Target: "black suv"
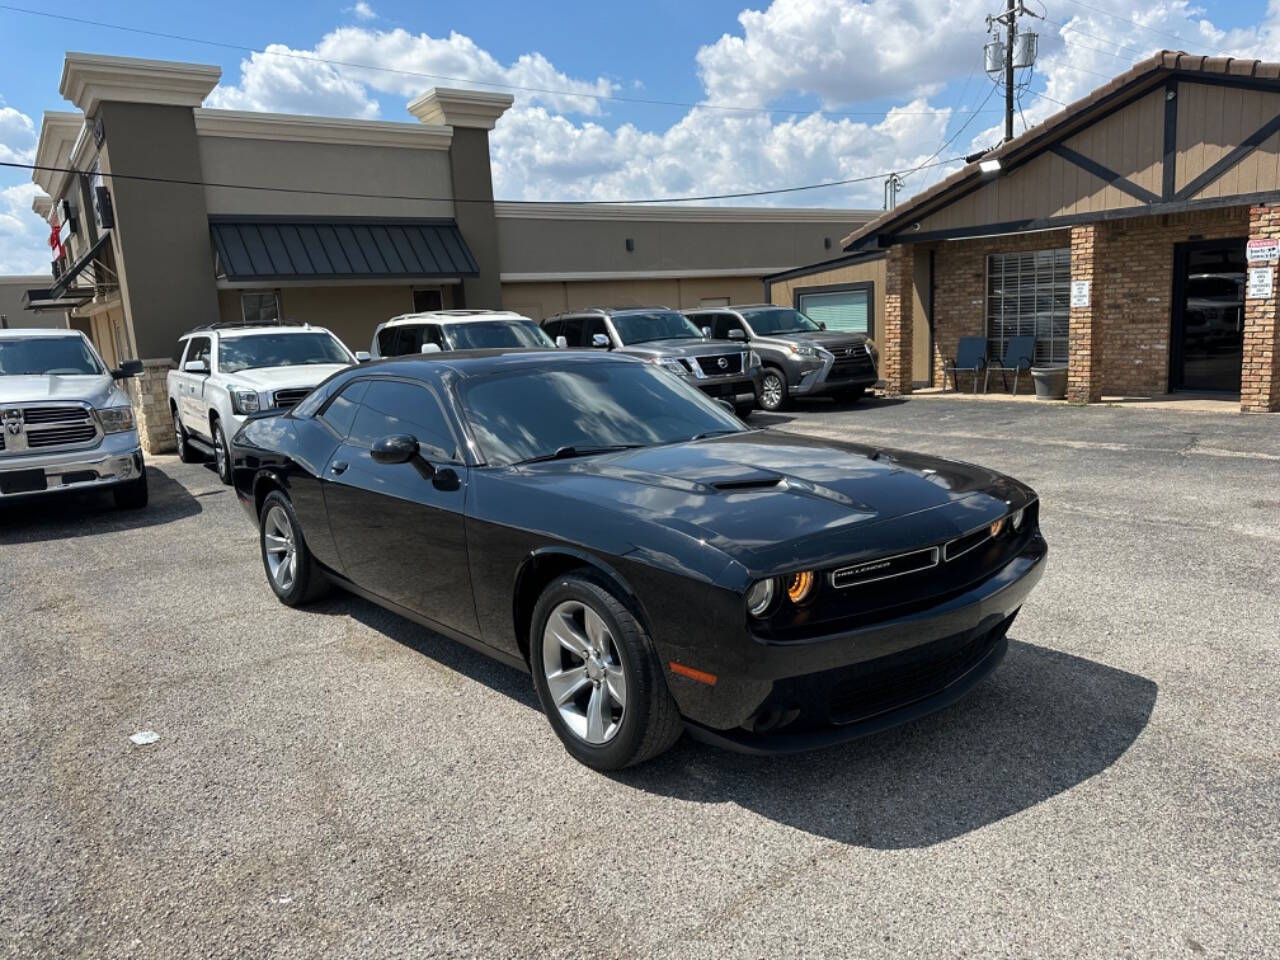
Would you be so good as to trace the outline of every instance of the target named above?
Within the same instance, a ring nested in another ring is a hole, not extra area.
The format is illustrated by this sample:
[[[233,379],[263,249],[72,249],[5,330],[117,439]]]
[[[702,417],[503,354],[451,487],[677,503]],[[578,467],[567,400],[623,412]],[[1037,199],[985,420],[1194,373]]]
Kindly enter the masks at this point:
[[[779,410],[793,396],[833,395],[840,400],[855,401],[878,382],[877,353],[874,342],[863,333],[828,331],[824,325],[789,307],[760,304],[745,306],[706,308],[686,312],[686,316],[697,326],[710,329],[712,340],[742,344],[760,356],[763,366],[759,376],[758,405],[766,411]]]
[[[648,360],[683,378],[709,395],[732,403],[738,416],[745,417],[754,409],[761,363],[759,355],[742,343],[715,342],[706,338],[701,330],[679,312],[667,307],[591,308],[559,314],[542,320],[542,329],[562,347],[610,350]]]

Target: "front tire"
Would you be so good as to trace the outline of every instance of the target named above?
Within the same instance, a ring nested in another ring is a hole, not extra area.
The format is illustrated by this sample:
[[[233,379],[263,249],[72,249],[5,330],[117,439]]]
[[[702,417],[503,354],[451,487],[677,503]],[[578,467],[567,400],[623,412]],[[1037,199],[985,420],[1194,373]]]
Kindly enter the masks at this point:
[[[215,463],[216,471],[222,483],[229,486],[232,482],[231,456],[226,436],[220,420],[214,419],[212,423],[213,440],[215,451]]]
[[[148,505],[149,496],[146,469],[144,465],[141,475],[134,480],[115,486],[112,491],[115,506],[119,509],[130,510],[142,509]]]
[[[788,389],[785,376],[779,369],[767,366],[761,374],[760,384],[757,393],[757,404],[761,409],[771,413],[782,409],[788,401]]]
[[[297,518],[289,499],[280,490],[274,490],[264,499],[259,518],[261,555],[268,582],[276,596],[286,605],[296,607],[317,599],[328,591],[330,584],[310,553]]]
[[[598,771],[618,770],[650,759],[670,748],[682,734],[683,724],[652,643],[641,624],[611,590],[593,576],[579,572],[560,576],[547,587],[535,607],[531,622],[530,661],[535,687],[552,727],[572,757]]]
[[[735,403],[734,410],[735,414],[739,419],[746,420],[754,411],[757,405],[753,402],[744,402],[742,403]]]

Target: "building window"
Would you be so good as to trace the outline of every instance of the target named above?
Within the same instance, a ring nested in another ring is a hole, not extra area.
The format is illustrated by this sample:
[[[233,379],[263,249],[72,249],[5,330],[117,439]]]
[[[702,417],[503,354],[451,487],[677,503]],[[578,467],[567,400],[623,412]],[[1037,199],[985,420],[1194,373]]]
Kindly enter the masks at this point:
[[[273,324],[278,322],[279,318],[278,300],[274,291],[242,293],[242,316],[245,324]]]
[[[1070,248],[1059,248],[1032,252],[988,255],[986,332],[990,357],[1003,358],[1008,339],[1018,336],[1036,336],[1036,363],[1065,363],[1068,359],[1070,284]]]
[[[442,307],[442,291],[436,287],[432,289],[416,289],[412,291],[413,307],[413,312],[417,313],[441,311]]]
[[[809,293],[802,289],[795,292],[795,308],[815,322],[823,322],[828,330],[872,334],[873,319],[871,305],[872,283],[821,288],[810,288]]]

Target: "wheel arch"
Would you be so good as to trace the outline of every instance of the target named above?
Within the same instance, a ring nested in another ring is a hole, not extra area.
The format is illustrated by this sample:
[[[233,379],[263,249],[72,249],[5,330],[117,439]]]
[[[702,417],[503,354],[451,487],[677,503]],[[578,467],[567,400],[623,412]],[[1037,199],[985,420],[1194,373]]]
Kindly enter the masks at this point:
[[[649,619],[639,598],[624,577],[610,565],[594,555],[575,547],[539,547],[524,558],[516,572],[513,585],[513,622],[520,654],[528,662],[531,639],[531,621],[538,599],[551,581],[571,571],[588,572],[614,590],[617,597],[630,611],[648,634],[652,636]]]
[[[265,499],[273,490],[278,490],[287,497],[289,496],[289,487],[284,477],[276,471],[268,469],[261,469],[253,478],[251,491],[255,506],[254,515],[260,517]]]

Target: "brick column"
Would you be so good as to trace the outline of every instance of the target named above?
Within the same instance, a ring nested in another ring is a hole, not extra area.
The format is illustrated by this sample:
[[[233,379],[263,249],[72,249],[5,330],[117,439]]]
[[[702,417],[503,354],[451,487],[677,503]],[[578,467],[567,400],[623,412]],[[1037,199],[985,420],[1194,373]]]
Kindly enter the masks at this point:
[[[886,257],[886,276],[883,325],[880,335],[881,376],[885,383],[886,393],[890,396],[908,395],[912,392],[912,367],[914,272],[914,250],[913,246],[900,244],[890,247]]]
[[[1071,227],[1071,282],[1086,281],[1090,283],[1090,306],[1070,308],[1067,400],[1074,404],[1086,404],[1100,401],[1102,394],[1102,352],[1101,293],[1096,282],[1101,275],[1099,263],[1102,227],[1096,223]]]
[[[1243,357],[1241,376],[1241,412],[1280,412],[1280,328],[1276,315],[1276,297],[1265,299],[1246,299],[1244,310]],[[1280,207],[1257,206],[1250,209],[1250,239],[1280,239]],[[1273,295],[1275,291],[1275,264],[1250,264],[1252,270],[1264,265],[1272,271]]]
[[[149,454],[170,452],[175,449],[174,426],[167,395],[167,372],[176,366],[169,358],[145,360],[143,374],[129,380],[129,391],[139,435],[144,451]]]

